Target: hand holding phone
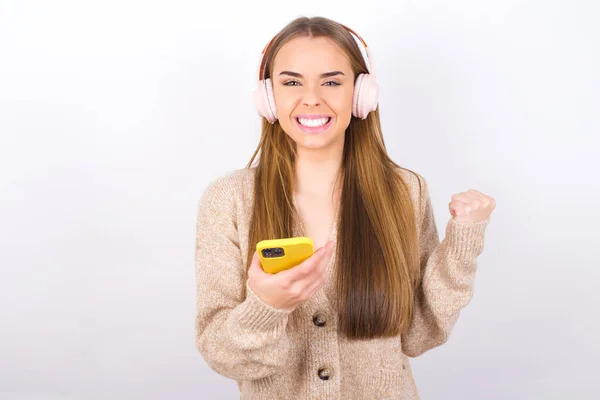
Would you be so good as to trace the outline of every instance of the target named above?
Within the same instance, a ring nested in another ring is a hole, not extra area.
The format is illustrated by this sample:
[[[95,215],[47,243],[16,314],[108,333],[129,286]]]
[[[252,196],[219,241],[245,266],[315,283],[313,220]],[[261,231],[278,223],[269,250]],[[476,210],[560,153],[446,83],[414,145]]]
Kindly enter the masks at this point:
[[[311,298],[314,293],[323,286],[326,280],[326,267],[332,255],[333,249],[333,243],[329,240],[326,245],[307,257],[302,256],[307,250],[300,250],[292,259],[305,259],[294,266],[286,261],[279,261],[273,264],[279,272],[273,273],[265,272],[261,264],[261,255],[265,260],[278,257],[265,257],[264,253],[259,254],[259,250],[255,251],[251,265],[248,271],[248,282],[251,289],[262,301],[276,308],[292,311],[301,303]],[[281,248],[285,251],[286,247],[293,248],[292,242],[300,243],[305,242],[305,238],[294,238],[295,240],[279,239],[280,246],[271,246],[277,242],[264,243],[256,248],[270,249]],[[291,252],[286,254],[294,253],[293,249]]]

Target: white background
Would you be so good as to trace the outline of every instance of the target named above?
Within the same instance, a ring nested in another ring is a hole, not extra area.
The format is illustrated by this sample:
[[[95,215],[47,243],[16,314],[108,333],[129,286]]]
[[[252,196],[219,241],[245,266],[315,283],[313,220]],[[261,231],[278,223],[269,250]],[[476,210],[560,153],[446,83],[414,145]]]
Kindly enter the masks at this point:
[[[599,353],[600,255],[598,250],[600,61],[599,3],[591,1],[441,1],[261,1],[236,3],[219,1],[4,1],[0,8],[0,399],[239,399],[236,383],[210,370],[194,347],[193,330],[195,302],[194,247],[197,201],[208,183],[223,174],[244,167],[258,142],[259,122],[252,100],[258,54],[275,33],[296,16],[326,16],[355,28],[372,48],[381,88],[381,112],[386,144],[395,161],[424,175],[429,182],[440,234],[449,218],[447,207],[451,194],[474,187],[498,200],[479,265],[474,299],[463,313],[448,343],[412,361],[422,399],[597,399]]]

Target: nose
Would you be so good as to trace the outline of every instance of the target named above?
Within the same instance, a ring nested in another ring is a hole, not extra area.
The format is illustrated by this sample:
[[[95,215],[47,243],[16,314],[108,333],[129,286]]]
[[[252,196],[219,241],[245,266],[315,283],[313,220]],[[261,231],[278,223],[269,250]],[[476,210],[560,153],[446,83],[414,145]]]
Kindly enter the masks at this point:
[[[307,84],[304,88],[302,95],[302,99],[301,100],[303,105],[310,106],[316,106],[320,105],[322,100],[321,97],[320,89],[319,85]]]

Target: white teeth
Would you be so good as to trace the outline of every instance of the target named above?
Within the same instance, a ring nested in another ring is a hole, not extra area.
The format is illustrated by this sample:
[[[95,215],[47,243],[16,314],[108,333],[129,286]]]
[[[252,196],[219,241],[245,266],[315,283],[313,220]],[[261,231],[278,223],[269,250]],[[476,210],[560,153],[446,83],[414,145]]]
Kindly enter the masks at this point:
[[[313,119],[298,118],[299,123],[304,126],[311,127],[317,127],[322,126],[329,122],[330,118],[326,117],[327,118]]]

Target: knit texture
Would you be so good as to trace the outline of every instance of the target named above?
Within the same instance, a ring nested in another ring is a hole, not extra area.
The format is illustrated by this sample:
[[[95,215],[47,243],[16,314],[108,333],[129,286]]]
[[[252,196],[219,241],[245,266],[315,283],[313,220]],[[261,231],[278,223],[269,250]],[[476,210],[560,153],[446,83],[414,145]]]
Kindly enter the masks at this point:
[[[219,374],[237,381],[241,400],[310,399],[345,400],[384,399],[419,399],[409,360],[446,342],[461,310],[468,304],[472,297],[478,257],[483,250],[485,230],[490,220],[473,223],[458,223],[452,218],[447,222],[444,240],[440,242],[426,182],[421,197],[417,178],[405,169],[400,172],[410,186],[418,225],[423,280],[416,293],[414,318],[408,332],[397,337],[366,340],[348,340],[337,334],[337,316],[332,282],[335,269],[335,251],[327,267],[328,281],[313,297],[290,312],[273,307],[263,302],[243,279],[253,198],[254,168],[246,168],[231,172],[212,181],[204,192],[198,204],[195,262],[197,297],[195,325],[195,339],[197,348],[208,365]],[[312,321],[316,313],[325,317],[325,325],[319,326]],[[329,380],[320,379],[319,369],[327,368]],[[302,236],[302,223],[297,221],[294,236]],[[335,240],[337,234],[337,220],[329,238]],[[246,297],[241,296],[244,284],[247,291]]]

